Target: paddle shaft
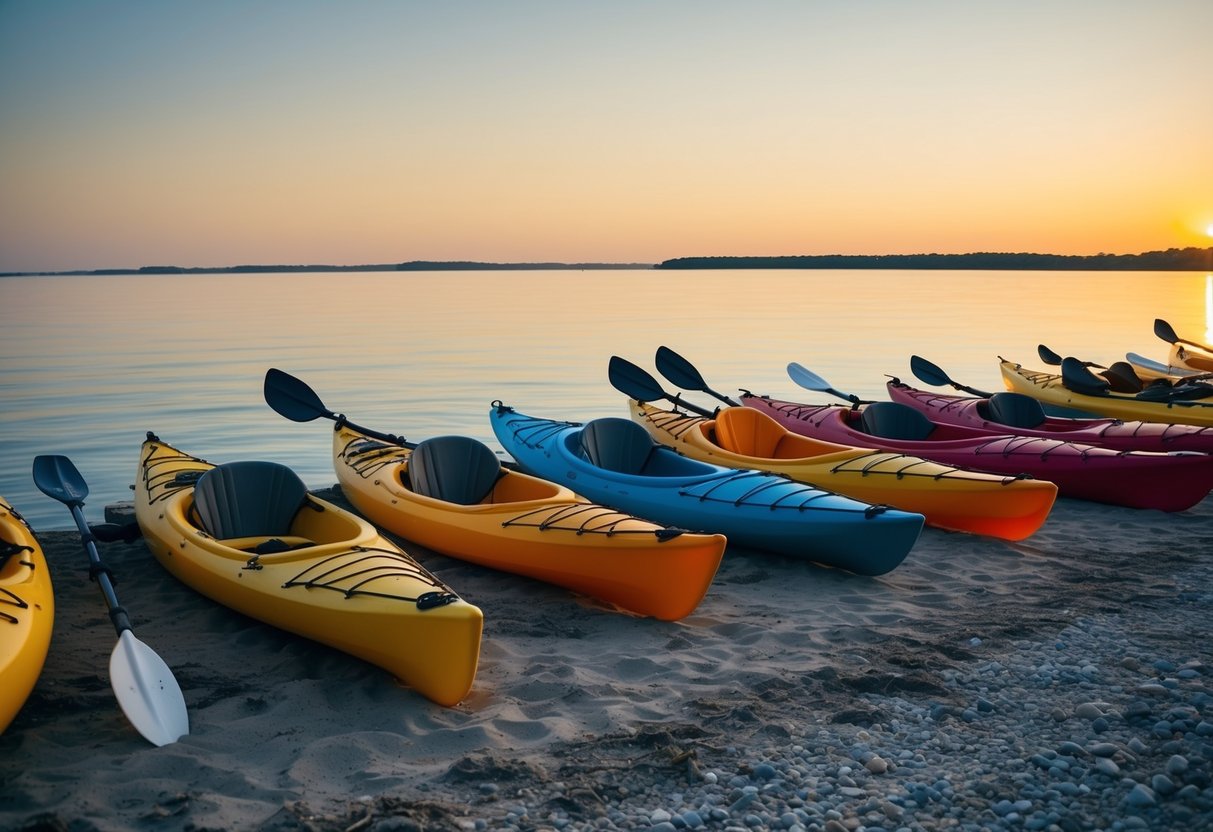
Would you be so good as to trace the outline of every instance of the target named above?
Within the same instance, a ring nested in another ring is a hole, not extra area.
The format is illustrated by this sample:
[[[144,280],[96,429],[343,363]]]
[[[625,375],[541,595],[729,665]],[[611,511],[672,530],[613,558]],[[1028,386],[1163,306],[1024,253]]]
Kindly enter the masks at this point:
[[[80,503],[72,503],[68,505],[80,533],[83,546],[91,564],[90,576],[98,582],[109,611],[109,616],[118,634],[121,635],[124,630],[132,630],[127,611],[119,603],[107,568],[102,563],[96,546],[95,537],[86,523]]]

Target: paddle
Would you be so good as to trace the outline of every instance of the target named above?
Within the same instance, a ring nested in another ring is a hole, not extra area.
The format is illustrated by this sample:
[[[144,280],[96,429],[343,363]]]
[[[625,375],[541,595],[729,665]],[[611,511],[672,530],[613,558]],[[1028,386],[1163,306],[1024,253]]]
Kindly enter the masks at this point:
[[[817,392],[825,392],[857,405],[867,403],[854,395],[840,392],[819,376],[796,362],[792,362],[787,365],[787,372],[792,381],[804,388]]]
[[[668,347],[660,346],[656,353],[656,368],[665,378],[678,387],[707,394],[730,406],[739,406],[738,402],[710,388],[699,371],[686,359]]]
[[[1172,366],[1163,363],[1134,352],[1126,352],[1126,358],[1131,365],[1150,371],[1164,377],[1172,379],[1175,383],[1213,380],[1213,373],[1206,373],[1196,370]]]
[[[715,416],[714,412],[682,400],[680,395],[671,395],[665,392],[654,378],[640,367],[618,356],[612,356],[609,361],[608,376],[610,383],[618,390],[631,398],[641,402],[649,402],[661,400],[667,400],[690,411],[709,418]]]
[[[924,382],[936,386],[950,386],[957,390],[976,396],[988,399],[992,394],[956,382],[949,377],[946,372],[933,363],[917,355],[912,355],[910,359],[911,369],[915,376]]]
[[[1038,345],[1038,354],[1043,362],[1052,366],[1058,366],[1062,365],[1063,361],[1062,357],[1044,344]],[[1079,362],[1086,367],[1095,367],[1101,369],[1108,369],[1100,364],[1088,361]]]
[[[109,669],[111,684],[122,710],[135,729],[157,747],[169,744],[189,733],[188,715],[182,692],[170,669],[154,651],[135,637],[126,610],[118,603],[108,570],[101,562],[93,535],[86,523],[82,510],[83,500],[88,494],[88,486],[70,459],[57,455],[39,455],[34,460],[32,473],[36,485],[43,493],[69,507],[81,535],[84,547],[90,561],[90,575],[99,583],[119,639],[110,657]]]
[[[263,388],[264,398],[270,407],[284,417],[297,422],[308,422],[323,417],[370,437],[409,450],[416,448],[417,444],[396,435],[379,432],[356,424],[346,418],[327,409],[317,394],[303,381],[281,370],[271,368],[266,371]],[[515,462],[501,461],[502,467],[512,470],[520,470]]]
[[[357,425],[344,417],[327,409],[317,394],[303,381],[281,370],[272,367],[266,371],[263,388],[264,399],[273,410],[291,421],[308,422],[323,417],[346,426],[369,437],[409,449],[415,448],[416,444],[395,435],[380,432]]]
[[[1190,346],[1195,347],[1205,352],[1213,353],[1213,345],[1209,345],[1180,338],[1176,333],[1172,326],[1166,321],[1160,318],[1154,320],[1154,333],[1161,339],[1173,345],[1180,344],[1186,344]]]

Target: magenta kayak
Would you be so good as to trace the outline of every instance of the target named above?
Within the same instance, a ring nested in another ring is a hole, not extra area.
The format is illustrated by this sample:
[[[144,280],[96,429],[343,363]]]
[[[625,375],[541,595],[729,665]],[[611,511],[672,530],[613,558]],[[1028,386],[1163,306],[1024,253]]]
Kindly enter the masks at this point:
[[[910,406],[894,401],[855,405],[810,405],[748,394],[741,397],[742,403],[766,413],[793,432],[832,442],[918,456],[954,466],[1009,475],[1025,474],[1054,482],[1062,496],[1136,508],[1182,511],[1201,501],[1213,488],[1213,455],[1191,452],[1124,451],[1047,437],[994,434],[987,430],[937,423]]]
[[[987,397],[972,397],[944,394],[913,388],[894,378],[887,383],[889,399],[910,406],[926,415],[932,422],[959,426],[982,431],[988,435],[1009,434],[1064,440],[1119,450],[1164,452],[1179,451],[1213,452],[1213,428],[1197,426],[1101,418],[1065,418],[1046,415],[1038,401],[1021,393],[999,392]]]

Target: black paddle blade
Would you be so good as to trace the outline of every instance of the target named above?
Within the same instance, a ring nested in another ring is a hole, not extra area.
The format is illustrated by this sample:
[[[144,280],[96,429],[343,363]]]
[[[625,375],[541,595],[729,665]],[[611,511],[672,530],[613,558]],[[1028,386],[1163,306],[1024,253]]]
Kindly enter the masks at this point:
[[[36,486],[46,495],[68,506],[82,505],[89,492],[87,483],[69,458],[61,455],[38,455],[33,462],[32,473]]]
[[[1062,364],[1062,357],[1042,343],[1037,348],[1040,359],[1045,363],[1052,366],[1058,366]]]
[[[658,372],[673,384],[683,389],[701,392],[706,392],[707,385],[702,375],[690,362],[668,347],[660,346],[656,352],[655,361]]]
[[[1154,332],[1156,336],[1167,343],[1174,344],[1180,340],[1177,334],[1171,325],[1163,319],[1158,318],[1154,320]]]
[[[659,372],[669,381],[682,389],[705,393],[731,406],[738,406],[737,402],[709,387],[700,372],[690,362],[668,347],[660,346],[656,353],[656,365]]]
[[[617,390],[638,401],[649,402],[670,398],[652,376],[640,367],[618,356],[611,356],[608,367],[608,377],[610,382]]]
[[[912,355],[910,359],[910,366],[914,375],[925,383],[935,386],[942,386],[955,385],[946,372],[933,363],[917,355]]]
[[[264,397],[268,405],[276,412],[290,420],[298,422],[308,422],[323,416],[334,418],[335,414],[330,413],[316,393],[304,382],[285,372],[271,367],[266,372],[263,389]]]

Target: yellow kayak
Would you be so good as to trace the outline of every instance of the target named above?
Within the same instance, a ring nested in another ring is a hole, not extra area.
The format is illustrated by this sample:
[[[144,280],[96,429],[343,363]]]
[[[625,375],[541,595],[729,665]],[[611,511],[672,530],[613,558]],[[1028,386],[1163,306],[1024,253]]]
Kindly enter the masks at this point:
[[[4,499],[0,497],[0,680],[0,734],[8,727],[32,691],[42,669],[51,641],[54,613],[54,599],[49,569],[41,547],[27,523]]]
[[[1213,398],[1171,401],[1161,401],[1138,398],[1136,394],[1111,391],[1096,395],[1073,391],[1065,386],[1061,374],[1028,369],[1015,362],[1000,360],[1000,370],[1006,389],[1028,395],[1044,403],[1114,418],[1202,426],[1213,426]]]
[[[446,706],[457,704],[471,689],[478,662],[483,617],[480,609],[466,602],[363,519],[312,496],[291,469],[269,462],[240,462],[217,466],[179,451],[150,434],[141,449],[135,492],[136,516],[152,554],[174,576],[207,597],[251,617],[333,647],[380,666],[429,699]]]
[[[734,468],[759,470],[778,474],[868,503],[887,505],[924,515],[928,525],[1013,540],[1027,538],[1044,523],[1056,499],[1057,487],[1051,482],[976,472],[906,455],[830,443],[793,433],[766,414],[749,407],[725,407],[712,419],[664,409],[629,399],[631,415],[657,441],[693,459]]]
[[[438,437],[418,444],[415,450],[373,439],[347,425],[338,425],[333,438],[334,467],[342,490],[357,510],[379,526],[432,549],[474,563],[539,579],[612,603],[628,611],[665,620],[677,620],[691,613],[704,597],[719,566],[727,540],[722,535],[696,534],[659,525],[591,502],[563,486],[500,466],[491,449],[468,437]]]

